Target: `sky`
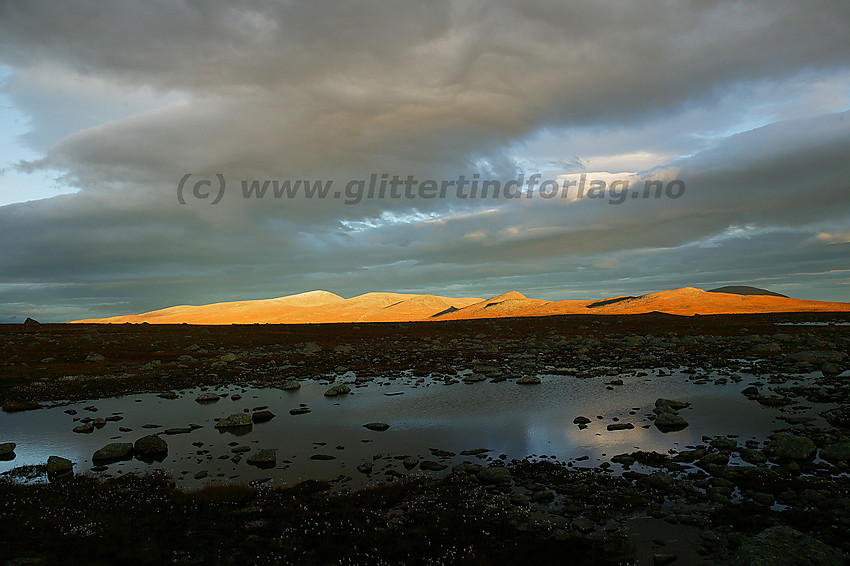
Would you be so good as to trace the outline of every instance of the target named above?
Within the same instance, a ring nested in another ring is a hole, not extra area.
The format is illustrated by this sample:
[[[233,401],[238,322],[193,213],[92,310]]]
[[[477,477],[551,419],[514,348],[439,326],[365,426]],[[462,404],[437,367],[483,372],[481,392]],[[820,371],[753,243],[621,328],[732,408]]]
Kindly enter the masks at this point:
[[[104,1],[0,0],[0,322],[60,321],[134,313],[176,305],[277,297],[321,288],[349,298],[369,290],[488,297],[512,290],[543,299],[594,299],[688,286],[751,285],[806,299],[850,301],[850,4],[844,0],[754,0],[446,1]],[[346,199],[346,189],[374,175],[441,182],[460,178],[524,183],[519,192],[480,199],[452,189],[433,198],[417,193]],[[643,188],[646,181],[661,181],[660,198],[627,195],[559,192],[552,199],[535,190],[544,179],[560,186],[584,178]],[[244,196],[241,183],[255,180],[331,182],[327,198]]]

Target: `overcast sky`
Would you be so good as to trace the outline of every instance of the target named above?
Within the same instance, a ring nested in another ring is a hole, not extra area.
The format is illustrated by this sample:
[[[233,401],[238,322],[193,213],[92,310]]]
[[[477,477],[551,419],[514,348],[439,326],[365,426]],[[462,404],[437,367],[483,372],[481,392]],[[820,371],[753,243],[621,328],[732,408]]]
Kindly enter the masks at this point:
[[[0,1],[0,323],[32,318],[53,321],[139,312],[173,305],[274,297],[321,288],[347,297],[374,290],[488,297],[510,290],[545,299],[600,298],[687,286],[755,285],[800,298],[850,301],[850,3],[845,0],[552,1],[144,1]],[[335,198],[244,199],[240,180],[331,180],[335,189],[374,173],[439,181],[474,175],[503,182],[539,172],[544,180],[603,179],[682,181],[687,189],[677,198],[628,198],[619,205],[602,198],[457,198],[366,198],[354,205]],[[218,205],[193,195],[195,181],[225,177],[226,189]],[[192,173],[180,204],[176,185]]]

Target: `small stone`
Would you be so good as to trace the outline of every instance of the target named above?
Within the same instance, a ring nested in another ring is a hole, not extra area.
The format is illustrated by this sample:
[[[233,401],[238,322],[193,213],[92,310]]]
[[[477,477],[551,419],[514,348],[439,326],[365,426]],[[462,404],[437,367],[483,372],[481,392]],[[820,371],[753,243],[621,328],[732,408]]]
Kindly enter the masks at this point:
[[[336,457],[332,455],[324,454],[314,454],[309,458],[312,460],[328,461],[336,459]]]
[[[193,428],[189,427],[176,427],[172,428],[164,429],[164,434],[171,436],[171,435],[186,434],[192,432]]]
[[[220,400],[220,396],[217,394],[208,392],[200,395],[196,397],[195,401],[202,404],[207,404],[216,402]]]
[[[385,431],[391,426],[385,423],[376,422],[372,422],[363,425],[364,428],[375,431]]]
[[[572,527],[576,530],[583,534],[587,534],[591,532],[595,529],[595,524],[587,518],[582,517],[582,518],[575,519],[572,523]]]

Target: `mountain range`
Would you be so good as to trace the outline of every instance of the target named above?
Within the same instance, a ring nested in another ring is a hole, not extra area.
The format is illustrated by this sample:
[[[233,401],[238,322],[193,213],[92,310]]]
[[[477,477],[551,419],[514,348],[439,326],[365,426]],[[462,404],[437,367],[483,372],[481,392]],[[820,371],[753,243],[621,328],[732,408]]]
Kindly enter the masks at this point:
[[[184,305],[138,314],[72,321],[76,323],[96,323],[209,324],[387,322],[431,321],[584,314],[605,315],[641,314],[655,312],[686,316],[725,314],[801,312],[850,312],[850,303],[803,300],[791,298],[761,289],[737,286],[707,291],[691,287],[678,288],[639,296],[619,296],[596,300],[574,300],[552,301],[529,298],[516,290],[487,299],[467,297],[457,298],[430,295],[372,292],[347,299],[330,292],[319,290],[271,299],[226,302],[195,306]]]

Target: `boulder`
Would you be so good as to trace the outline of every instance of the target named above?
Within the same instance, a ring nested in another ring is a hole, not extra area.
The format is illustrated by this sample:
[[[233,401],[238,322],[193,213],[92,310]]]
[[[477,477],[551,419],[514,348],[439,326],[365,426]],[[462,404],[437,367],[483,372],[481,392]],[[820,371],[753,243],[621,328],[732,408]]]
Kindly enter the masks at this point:
[[[331,397],[348,394],[351,390],[349,386],[344,384],[340,384],[332,387],[325,391],[324,396]]]
[[[368,423],[363,425],[364,428],[375,431],[384,431],[388,429],[389,425],[385,423],[375,422],[371,422],[373,423]]]
[[[825,446],[821,451],[820,455],[823,459],[831,462],[842,461],[846,461],[850,460],[850,437],[844,437],[836,443]]]
[[[47,470],[48,476],[57,476],[67,474],[73,472],[73,462],[65,458],[54,456],[49,456],[47,463]]]
[[[689,407],[691,403],[674,400],[662,398],[658,398],[655,402],[655,408],[668,407],[675,411]]]
[[[730,563],[733,566],[840,566],[844,564],[841,551],[831,547],[816,539],[786,526],[779,526],[770,528],[747,540],[741,545]]]
[[[842,352],[829,350],[809,350],[793,353],[787,356],[788,360],[799,362],[805,362],[817,364],[830,363],[840,363],[846,356],[846,354]]]
[[[220,400],[220,396],[214,393],[206,392],[208,393],[203,393],[196,397],[195,401],[202,404],[207,404],[216,402]]]
[[[233,414],[225,418],[219,419],[215,425],[215,428],[220,429],[247,427],[251,427],[252,423],[251,416],[245,413],[236,413],[238,414]]]
[[[287,380],[281,385],[281,389],[286,390],[296,390],[301,387],[301,383],[296,380]]]
[[[0,444],[0,460],[10,460],[15,458],[15,453],[16,443],[12,442],[8,442]]]
[[[780,458],[799,460],[806,460],[810,459],[814,456],[817,449],[813,441],[807,437],[786,432],[782,432],[775,435],[768,445],[765,447],[765,451],[768,455]]]
[[[276,464],[276,449],[263,449],[251,454],[246,460],[249,465],[255,466],[261,468],[273,468]]]
[[[132,454],[133,450],[133,443],[110,443],[105,446],[94,453],[91,460],[95,463],[105,463],[129,458]]]
[[[533,375],[529,375],[522,378],[516,381],[517,384],[540,384],[542,380],[538,377]]]
[[[477,473],[476,476],[481,483],[494,485],[501,484],[510,484],[512,477],[509,469],[501,466],[493,466],[480,469]]]
[[[268,410],[263,410],[255,412],[251,416],[251,420],[255,423],[263,423],[267,422],[271,420],[275,417],[275,414]]]
[[[133,454],[140,459],[162,459],[167,455],[168,451],[167,443],[157,435],[149,435],[139,438],[133,445]]]
[[[668,412],[661,412],[655,420],[654,424],[660,431],[665,433],[675,431],[681,430],[689,426],[689,423],[682,417],[674,413]]]

